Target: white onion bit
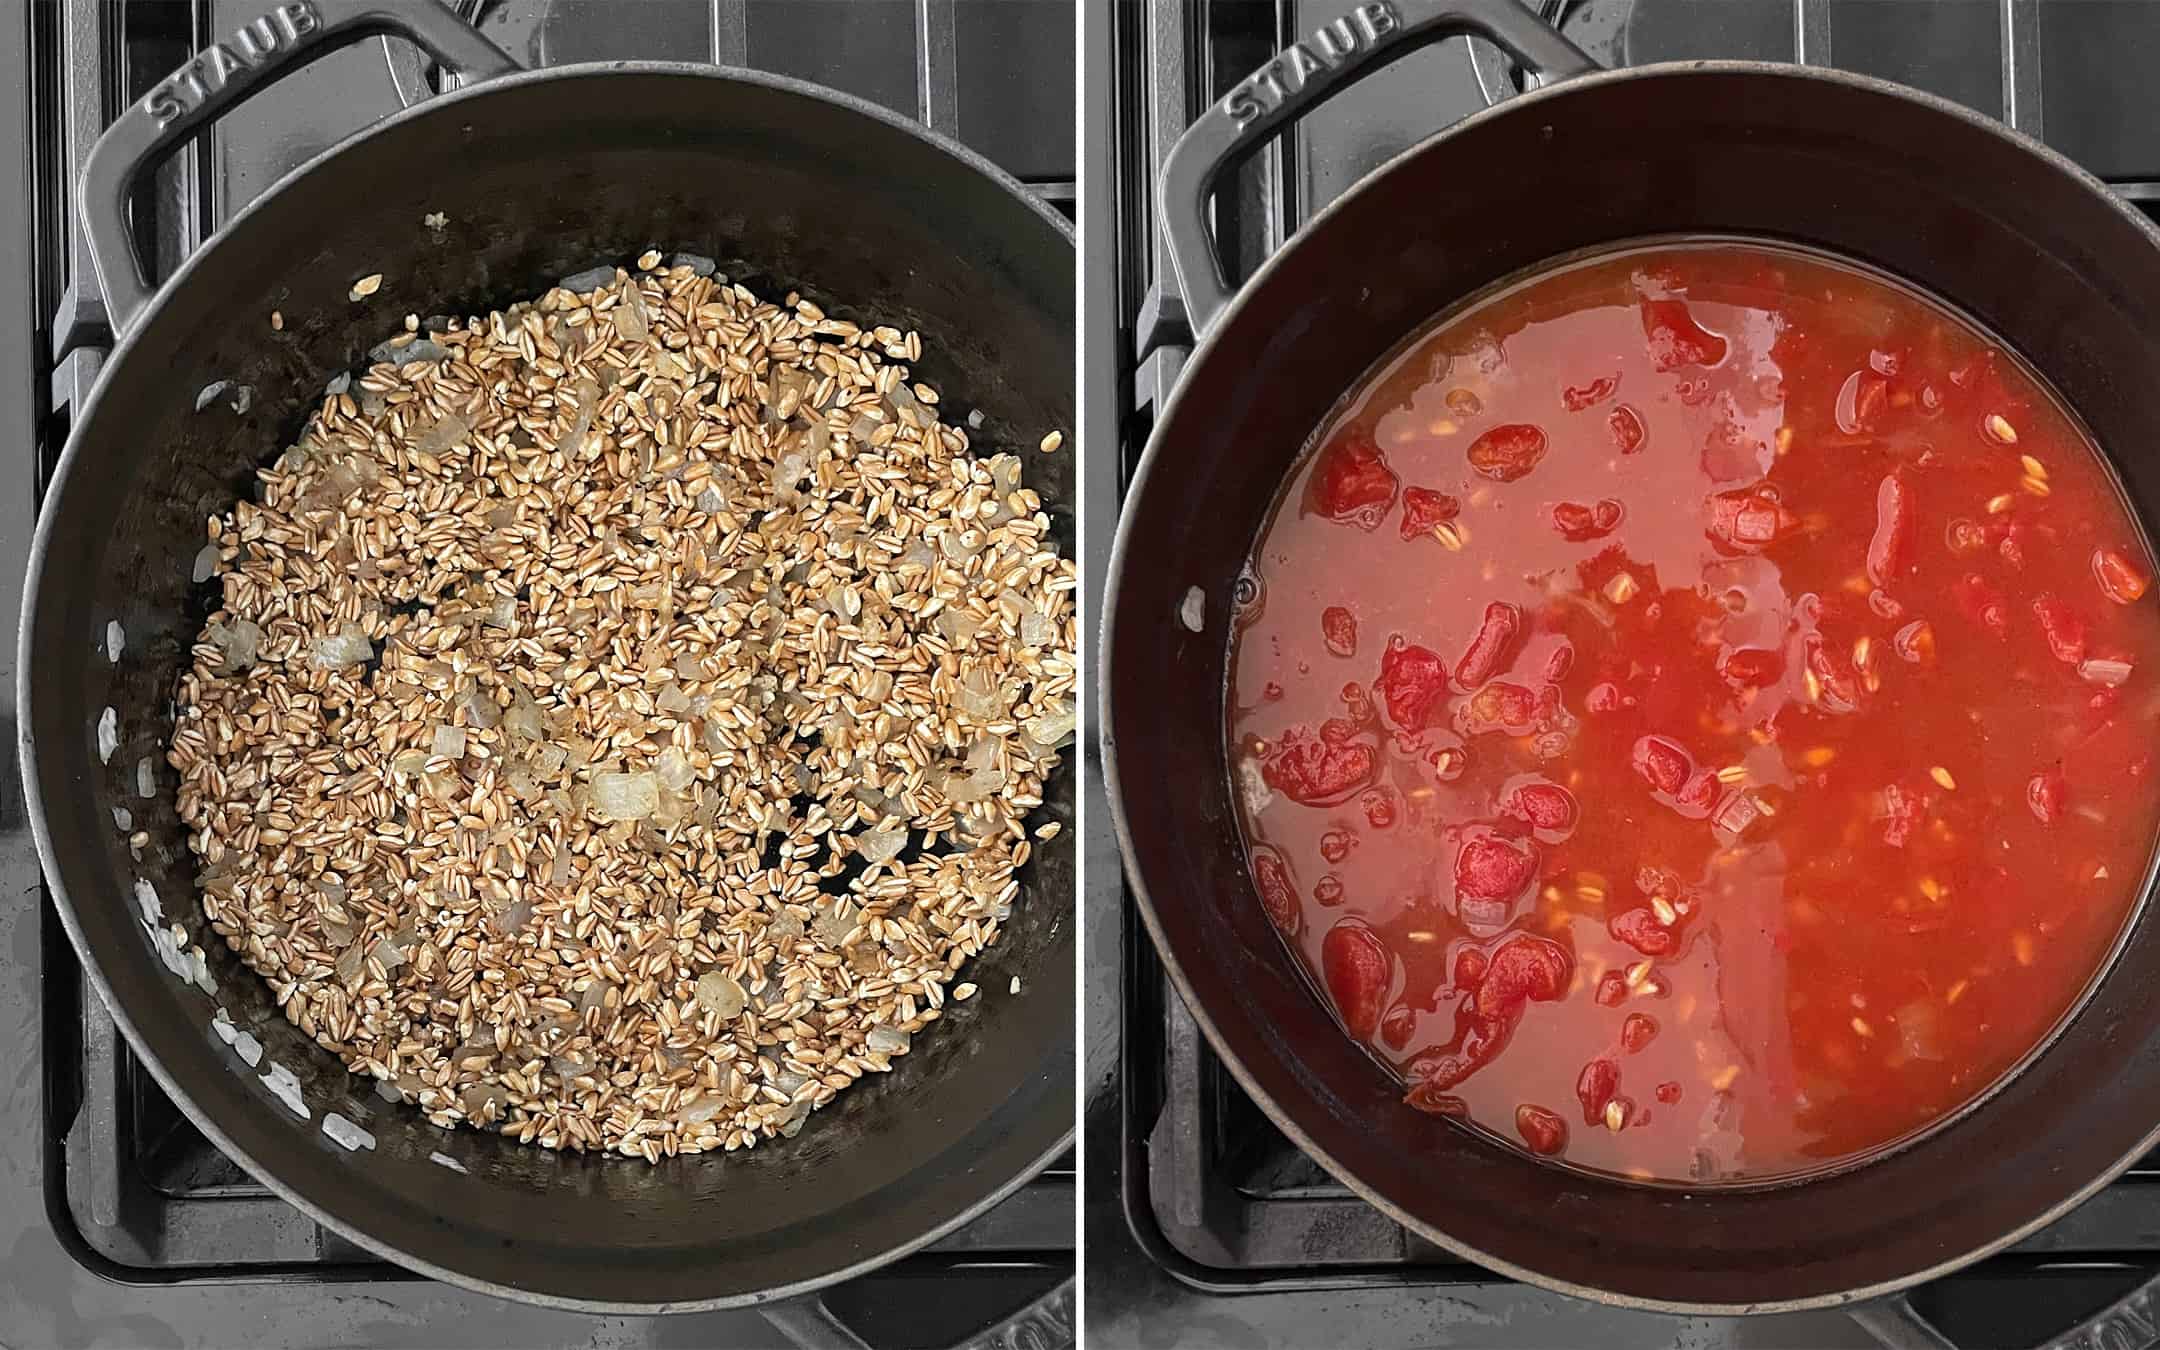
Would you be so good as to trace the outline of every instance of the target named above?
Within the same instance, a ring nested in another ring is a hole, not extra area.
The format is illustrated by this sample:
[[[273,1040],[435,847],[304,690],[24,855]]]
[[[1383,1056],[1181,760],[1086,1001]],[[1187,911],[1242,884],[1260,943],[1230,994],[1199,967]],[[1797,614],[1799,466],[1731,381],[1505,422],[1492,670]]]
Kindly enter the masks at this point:
[[[2106,687],[2119,687],[2128,680],[2134,668],[2129,661],[2098,658],[2088,658],[2078,665],[2078,673],[2086,682]]]
[[[101,712],[97,725],[97,745],[101,764],[108,764],[117,747],[119,739],[116,710],[108,705]]]
[[[612,820],[632,821],[651,817],[659,808],[659,784],[653,772],[639,773],[597,773],[592,778],[592,806],[603,816]]]

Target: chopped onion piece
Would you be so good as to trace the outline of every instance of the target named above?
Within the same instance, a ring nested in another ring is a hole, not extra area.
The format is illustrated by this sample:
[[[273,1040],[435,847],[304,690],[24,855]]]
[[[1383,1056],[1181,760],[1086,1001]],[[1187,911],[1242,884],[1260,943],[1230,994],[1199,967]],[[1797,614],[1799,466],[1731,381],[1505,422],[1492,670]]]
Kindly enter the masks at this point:
[[[2078,665],[2078,675],[2087,682],[2107,687],[2119,687],[2128,680],[2133,670],[2132,664],[2128,661],[2098,658],[2088,658]]]
[[[695,775],[686,755],[681,749],[671,746],[661,751],[655,762],[655,776],[661,786],[672,792],[680,792],[694,781]]]
[[[709,970],[698,978],[695,988],[695,999],[701,1007],[725,1021],[731,1021],[743,1012],[746,1002],[744,991],[736,981],[718,970]]]
[[[1048,748],[1058,748],[1070,742],[1075,733],[1077,719],[1075,707],[1068,703],[1055,704],[1038,716],[1028,721],[1023,728],[1028,739],[1037,745]]]
[[[455,760],[464,756],[466,748],[466,735],[463,728],[450,725],[438,725],[433,733],[430,749],[431,755]]]
[[[882,1024],[870,1028],[865,1037],[865,1046],[869,1051],[887,1056],[905,1053],[911,1048],[911,1034]]]
[[[502,721],[502,711],[490,692],[476,684],[468,692],[466,706],[468,718],[474,727],[483,730],[494,729]]]
[[[655,814],[659,805],[659,785],[653,773],[600,773],[594,775],[592,782],[592,805],[601,815],[611,820],[626,821],[640,820]]]
[[[406,776],[416,775],[424,771],[429,757],[427,752],[415,749],[400,752],[392,758],[390,765],[392,772]]]
[[[623,286],[621,302],[610,313],[617,332],[626,342],[641,343],[647,340],[650,332],[649,317],[640,288],[634,280]]]
[[[206,543],[195,556],[192,566],[192,581],[197,584],[205,582],[216,574],[220,560],[220,550],[216,543]]]
[[[311,663],[320,668],[339,669],[360,665],[372,659],[375,654],[373,644],[362,631],[350,630],[340,634],[315,640],[311,648]]]
[[[517,604],[514,598],[508,597],[496,597],[482,619],[483,624],[505,631],[512,630],[516,624]]]
[[[867,830],[856,836],[857,852],[868,862],[874,864],[888,861],[897,856],[906,846],[909,832],[902,828],[893,830],[875,829]]]
[[[522,687],[513,685],[511,706],[504,714],[502,724],[506,732],[517,740],[534,741],[542,738],[541,711]]]

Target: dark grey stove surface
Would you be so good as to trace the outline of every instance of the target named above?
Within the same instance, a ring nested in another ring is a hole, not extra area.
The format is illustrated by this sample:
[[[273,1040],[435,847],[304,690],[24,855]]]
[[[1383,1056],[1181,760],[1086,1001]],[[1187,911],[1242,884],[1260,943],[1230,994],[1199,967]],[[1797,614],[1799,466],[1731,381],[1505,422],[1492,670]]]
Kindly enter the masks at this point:
[[[791,1342],[756,1312],[646,1319],[565,1314],[512,1305],[416,1277],[321,1229],[216,1152],[146,1074],[80,977],[77,961],[49,911],[12,762],[0,783],[0,885],[16,902],[0,909],[0,1042],[16,1049],[0,1115],[0,1346],[764,1346]],[[1072,0],[457,0],[459,8],[527,66],[641,57],[745,65],[819,82],[889,106],[980,149],[1061,210],[1074,209]],[[38,492],[65,437],[70,408],[93,384],[109,335],[72,218],[68,187],[88,145],[116,112],[201,45],[262,12],[260,0],[35,0],[0,7],[18,26],[0,44],[1,169],[21,190],[1,193],[0,403],[27,470],[14,493],[0,494],[0,661],[14,662],[14,632]],[[334,53],[261,93],[164,167],[137,204],[138,223],[162,273],[301,161],[432,91],[434,77],[413,49],[373,40]],[[873,1346],[946,1346],[969,1340],[1072,1276],[1074,1180],[1069,1158],[976,1223],[880,1273],[827,1291],[827,1307]],[[0,707],[13,722],[14,670],[0,682]]]
[[[1877,1346],[1879,1339],[1842,1312],[1750,1319],[1676,1318],[1620,1311],[1538,1291],[1469,1265],[1381,1216],[1287,1141],[1233,1081],[1167,982],[1122,888],[1096,763],[1091,763],[1088,853],[1084,1208],[1090,1338],[1107,1345],[1750,1346]],[[2141,204],[2160,198],[2160,123],[2143,108],[2160,45],[2160,5],[2147,0],[1532,0],[1606,66],[1695,58],[1797,60],[1864,71],[1953,97],[2055,144]],[[1089,117],[1086,287],[1089,425],[1117,429],[1088,472],[1089,594],[1096,594],[1119,500],[1162,400],[1175,385],[1192,343],[1151,207],[1154,170],[1192,115],[1294,38],[1353,11],[1353,0],[1137,0],[1111,7],[1082,43],[1091,96],[1106,113]],[[1246,274],[1312,214],[1392,155],[1517,89],[1498,50],[1458,40],[1409,56],[1342,93],[1232,175],[1217,202],[1217,223],[1236,273]],[[1914,1292],[1912,1304],[1959,1347],[2032,1346],[2063,1336],[2160,1271],[2160,1160],[2151,1159],[2063,1221],[1995,1259]],[[2151,1329],[2092,1345],[2144,1345],[2160,1337]]]

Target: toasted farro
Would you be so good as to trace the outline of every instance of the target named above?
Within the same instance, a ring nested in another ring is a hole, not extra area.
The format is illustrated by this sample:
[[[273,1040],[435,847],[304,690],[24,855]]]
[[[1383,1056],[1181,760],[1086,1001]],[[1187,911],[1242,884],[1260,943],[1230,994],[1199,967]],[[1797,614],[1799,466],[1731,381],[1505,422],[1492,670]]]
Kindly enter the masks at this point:
[[[291,1021],[439,1125],[480,1124],[549,1147],[657,1158],[792,1134],[845,1084],[888,1067],[941,1013],[949,983],[1009,919],[1030,847],[1024,822],[1074,725],[1075,577],[1013,455],[980,458],[903,365],[921,352],[919,336],[832,320],[810,302],[762,303],[744,287],[645,255],[640,271],[422,335],[440,355],[377,365],[327,396],[296,444],[261,474],[262,496],[209,523],[221,600],[194,649],[169,750],[211,925],[264,978]]]

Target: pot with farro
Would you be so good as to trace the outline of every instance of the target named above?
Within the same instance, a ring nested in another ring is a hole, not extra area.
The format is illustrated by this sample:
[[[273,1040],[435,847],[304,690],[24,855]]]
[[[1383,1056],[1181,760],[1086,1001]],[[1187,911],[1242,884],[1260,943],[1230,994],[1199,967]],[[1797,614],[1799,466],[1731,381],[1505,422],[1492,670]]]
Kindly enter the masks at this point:
[[[173,81],[124,115],[92,156],[81,196],[119,341],[46,495],[26,606],[20,688],[26,785],[48,880],[87,970],[141,1057],[211,1139],[322,1223],[416,1270],[508,1296],[597,1310],[709,1308],[799,1295],[915,1248],[993,1205],[1067,1146],[1072,1119],[1071,743],[1077,684],[1070,478],[1072,249],[1065,225],[986,162],[866,103],[773,77],[636,62],[525,72],[442,10],[314,3],[278,8],[279,52],[215,90]],[[388,25],[469,80],[300,167],[152,291],[131,250],[123,205],[133,177],[280,66]]]

